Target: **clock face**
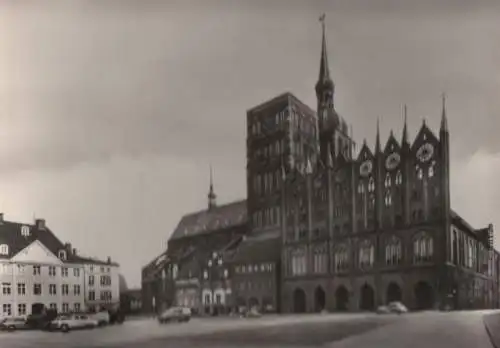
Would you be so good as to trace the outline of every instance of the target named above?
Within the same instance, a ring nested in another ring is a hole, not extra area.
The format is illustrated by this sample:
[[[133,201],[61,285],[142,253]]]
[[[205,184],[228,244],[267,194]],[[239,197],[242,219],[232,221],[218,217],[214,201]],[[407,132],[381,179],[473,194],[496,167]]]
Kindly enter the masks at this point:
[[[434,153],[434,147],[429,143],[425,143],[419,148],[416,154],[417,158],[422,162],[426,162],[430,160],[432,157]]]
[[[389,170],[395,169],[399,164],[400,162],[400,156],[399,154],[394,152],[389,155],[386,160],[386,168]]]
[[[372,171],[372,166],[373,166],[371,161],[367,160],[362,163],[360,167],[360,174],[363,176],[368,176]]]

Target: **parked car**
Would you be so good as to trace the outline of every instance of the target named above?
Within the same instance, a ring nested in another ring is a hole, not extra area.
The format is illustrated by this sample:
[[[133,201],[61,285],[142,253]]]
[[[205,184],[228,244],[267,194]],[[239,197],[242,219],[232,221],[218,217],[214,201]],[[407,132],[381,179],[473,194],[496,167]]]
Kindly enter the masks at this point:
[[[108,311],[106,310],[104,310],[93,314],[89,314],[89,316],[97,321],[99,327],[100,326],[104,326],[110,324],[110,315]]]
[[[395,313],[400,314],[407,313],[408,309],[401,302],[395,301],[396,302],[391,302],[386,306],[382,306],[378,307],[377,312],[378,314],[382,314]]]
[[[246,318],[260,318],[262,315],[258,310],[256,307],[252,307],[250,310],[245,312],[243,316]]]
[[[59,330],[63,332],[69,332],[70,330],[81,329],[92,329],[98,326],[98,321],[90,316],[86,314],[62,314],[52,321],[50,325],[50,329],[55,330]]]
[[[158,316],[158,320],[160,324],[171,322],[188,322],[191,318],[192,312],[191,314],[191,309],[186,307],[172,307],[166,310]]]
[[[7,331],[11,331],[28,329],[30,327],[27,323],[26,317],[18,316],[20,317],[11,317],[5,318],[1,324],[0,325],[1,330]]]
[[[57,316],[57,311],[52,309],[49,309],[39,314],[32,314],[28,315],[27,320],[27,325],[32,329],[38,329],[45,330],[49,328],[51,321],[53,321]]]

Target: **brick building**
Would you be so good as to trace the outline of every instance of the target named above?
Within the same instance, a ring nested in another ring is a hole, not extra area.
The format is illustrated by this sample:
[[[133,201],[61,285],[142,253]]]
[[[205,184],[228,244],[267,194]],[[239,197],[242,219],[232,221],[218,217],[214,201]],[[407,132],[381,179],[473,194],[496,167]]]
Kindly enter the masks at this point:
[[[400,141],[392,132],[386,142],[382,142],[377,127],[375,148],[371,150],[365,142],[356,157],[353,142],[335,109],[334,98],[334,84],[329,73],[324,27],[323,34],[319,79],[316,85],[318,109],[319,156],[310,155],[305,165],[297,165],[292,158],[282,171],[282,245],[283,285],[282,290],[283,310],[289,312],[306,312],[323,310],[373,310],[376,306],[400,299],[412,309],[434,308],[447,305],[457,308],[487,308],[497,305],[498,291],[498,255],[492,248],[492,227],[480,230],[471,227],[450,209],[450,159],[449,134],[444,98],[439,132],[435,134],[424,121],[414,141],[410,141],[405,120]]]

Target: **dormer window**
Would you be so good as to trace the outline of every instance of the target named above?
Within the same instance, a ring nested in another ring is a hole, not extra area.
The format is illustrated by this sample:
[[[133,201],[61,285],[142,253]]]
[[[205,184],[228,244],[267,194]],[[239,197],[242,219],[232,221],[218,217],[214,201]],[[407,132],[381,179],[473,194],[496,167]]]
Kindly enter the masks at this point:
[[[58,255],[58,257],[62,260],[66,260],[67,256],[66,251],[64,250],[59,250]]]
[[[0,254],[3,255],[8,255],[9,251],[9,248],[7,244],[4,244],[0,245]]]
[[[28,237],[30,234],[30,230],[29,226],[24,225],[24,226],[21,227],[21,235],[25,237]]]

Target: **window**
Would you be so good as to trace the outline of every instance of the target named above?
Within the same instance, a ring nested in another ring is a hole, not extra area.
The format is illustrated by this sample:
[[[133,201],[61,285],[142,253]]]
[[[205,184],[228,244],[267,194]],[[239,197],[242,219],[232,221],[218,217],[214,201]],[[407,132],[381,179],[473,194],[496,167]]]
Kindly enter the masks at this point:
[[[41,273],[41,266],[33,266],[33,275],[40,275]]]
[[[385,199],[385,205],[388,207],[392,205],[392,196],[390,190],[388,190],[387,192],[386,190]]]
[[[359,266],[361,269],[368,268],[372,267],[374,262],[374,246],[368,241],[364,241],[361,245],[359,249]]]
[[[21,229],[21,235],[25,237],[28,237],[30,234],[30,230],[29,226],[22,226]]]
[[[68,313],[69,311],[69,304],[67,303],[62,303],[62,312],[64,313]]]
[[[41,295],[42,293],[42,287],[40,283],[35,283],[33,287],[33,291],[34,295]]]
[[[89,276],[89,286],[93,286],[94,284],[94,282],[95,280],[93,275]]]
[[[20,295],[26,295],[26,284],[22,283],[17,283],[17,294]]]
[[[49,276],[55,276],[56,274],[56,267],[54,266],[49,266]]]
[[[100,299],[101,301],[105,301],[107,302],[111,301],[111,291],[105,290],[100,292]]]
[[[0,254],[4,255],[8,255],[9,251],[9,249],[8,245],[4,244],[3,244],[1,245],[0,246]]]
[[[216,294],[216,304],[220,305],[222,301],[221,295],[220,294]]]
[[[69,293],[69,288],[68,284],[62,284],[61,287],[62,295],[68,295]]]
[[[204,300],[205,304],[210,304],[210,296],[209,294],[205,294],[205,302]]]
[[[402,174],[400,170],[398,170],[396,174],[395,180],[395,184],[397,185],[401,185],[402,183]]]
[[[64,250],[59,250],[58,255],[58,257],[62,260],[66,260],[66,251]]]
[[[11,284],[9,283],[2,283],[2,294],[6,295],[10,295],[11,293]]]
[[[100,277],[100,285],[103,286],[110,286],[111,284],[111,277],[107,275],[104,275]]]
[[[18,274],[23,274],[25,271],[25,265],[18,264],[17,266],[17,270]]]
[[[68,275],[68,269],[67,267],[63,267],[62,269],[61,267],[61,276],[63,277],[67,277]]]
[[[49,294],[52,295],[56,295],[57,293],[56,288],[56,284],[49,284]]]
[[[2,308],[3,310],[3,314],[4,316],[8,316],[12,315],[12,313],[11,304],[3,304]]]
[[[94,272],[94,266],[93,265],[89,267],[90,272]]]
[[[26,315],[26,304],[18,304],[18,315]]]
[[[88,296],[90,301],[95,301],[95,291],[89,291],[89,296]]]
[[[422,168],[420,168],[417,164],[416,169],[417,178],[420,180],[423,178],[423,172]]]
[[[387,242],[385,250],[386,264],[392,266],[400,264],[402,257],[402,246],[401,242],[398,238],[394,237]]]
[[[368,186],[368,190],[369,192],[373,192],[375,189],[375,185],[373,177],[370,177],[369,179]]]
[[[293,252],[292,255],[292,275],[302,275],[306,274],[307,270],[307,262],[305,253],[301,250]]]
[[[431,164],[428,169],[428,177],[431,178],[433,177],[435,173],[434,168],[434,164]]]
[[[349,259],[348,251],[346,247],[345,246],[341,246],[336,250],[334,258],[335,266],[335,270],[338,271],[343,271],[348,269]]]
[[[315,250],[314,257],[314,272],[317,273],[326,273],[327,271],[327,263],[328,258],[326,252],[323,250]]]
[[[80,269],[78,268],[74,268],[73,271],[75,277],[79,277],[80,275]]]
[[[74,288],[74,295],[80,295],[80,285],[76,285],[75,283]]]
[[[80,303],[74,303],[74,311],[77,313],[81,311],[81,307]]]
[[[53,310],[57,311],[57,304],[55,303],[50,303],[49,307],[52,311]]]
[[[384,184],[386,188],[389,188],[390,187],[392,182],[391,177],[389,173],[387,173],[385,179]]]
[[[414,261],[415,263],[419,263],[428,262],[432,259],[433,253],[433,241],[432,237],[425,233],[419,235],[415,238],[413,243]]]

